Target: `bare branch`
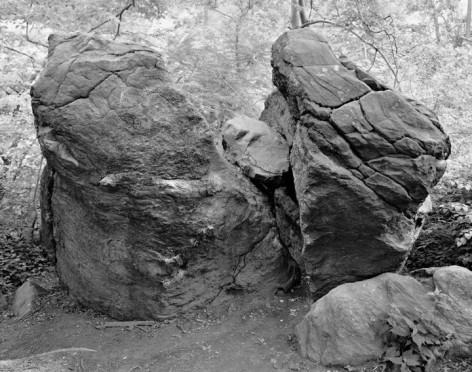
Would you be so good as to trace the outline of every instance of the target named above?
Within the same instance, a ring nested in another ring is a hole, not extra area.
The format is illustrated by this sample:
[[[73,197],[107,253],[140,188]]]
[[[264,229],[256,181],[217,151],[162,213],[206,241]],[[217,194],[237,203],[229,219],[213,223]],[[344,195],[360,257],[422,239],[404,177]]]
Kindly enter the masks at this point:
[[[32,40],[29,36],[29,25],[28,21],[25,21],[26,25],[25,36],[26,40],[31,43],[42,46],[43,47],[47,48],[49,47],[45,44],[41,43],[42,42]]]
[[[376,61],[377,55],[378,54],[377,51],[376,49],[371,65],[367,71],[365,72],[370,72],[370,71],[373,67]]]
[[[304,24],[300,27],[302,28],[309,27],[307,26],[318,24],[327,24],[336,27],[340,28],[350,33],[358,38],[362,42],[368,45],[376,51],[382,58],[386,64],[388,68],[392,73],[394,77],[394,87],[399,83],[398,76],[398,68],[394,60],[395,69],[391,64],[382,51],[373,43],[365,39],[355,31],[349,28],[331,21],[323,20],[317,20],[315,21],[311,21]]]
[[[119,35],[120,27],[121,20],[124,12],[130,8],[130,7],[135,6],[135,0],[131,0],[131,2],[122,9],[121,8],[120,12],[115,15],[115,18],[118,18],[120,22],[118,25],[117,32],[115,35],[115,40],[118,35]],[[110,18],[107,20],[90,29],[88,32],[89,33],[99,28],[105,24],[111,21],[114,18]]]
[[[31,56],[27,54],[16,49],[10,47],[4,44],[1,44],[3,48],[4,48],[13,52],[20,54],[29,58],[30,58],[33,68],[36,60]]]
[[[210,9],[220,14],[233,20],[234,21],[235,21],[234,17],[231,16],[227,14],[220,11],[213,6],[213,4],[210,4]]]
[[[118,20],[119,18],[119,22],[118,24],[116,33],[114,39],[115,39],[119,36],[121,24],[123,13],[131,7],[135,5],[135,0],[132,0],[130,4],[123,8],[117,16]]]

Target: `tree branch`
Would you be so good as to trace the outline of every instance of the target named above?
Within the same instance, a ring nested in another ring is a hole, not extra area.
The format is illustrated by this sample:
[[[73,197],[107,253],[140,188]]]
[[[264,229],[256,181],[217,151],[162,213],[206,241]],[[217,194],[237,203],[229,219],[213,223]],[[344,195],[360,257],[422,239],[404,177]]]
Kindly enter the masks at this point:
[[[121,10],[120,12],[115,15],[115,18],[118,18],[121,24],[121,22],[122,16],[124,12],[130,8],[130,7],[135,6],[135,0],[131,0],[131,2],[122,9]],[[99,28],[105,24],[111,21],[114,18],[110,18],[107,20],[90,29],[88,32],[89,33]],[[120,30],[120,23],[118,26],[117,32],[115,36],[115,40],[118,35]]]
[[[384,54],[376,45],[369,41],[365,39],[355,31],[349,28],[331,21],[323,20],[318,20],[314,21],[311,21],[304,24],[300,27],[302,28],[309,27],[307,26],[318,24],[327,24],[336,27],[340,28],[350,33],[358,38],[362,42],[368,45],[374,49],[376,53],[380,55],[386,64],[388,68],[392,73],[394,77],[394,86],[398,85],[398,71],[392,67],[391,63],[388,60]]]
[[[26,40],[31,43],[42,46],[43,47],[47,48],[49,47],[45,44],[41,43],[42,42],[32,40],[29,36],[29,22],[27,21],[25,21],[26,25],[25,36]]]
[[[118,24],[116,33],[114,39],[115,39],[119,36],[121,24],[123,13],[130,8],[130,7],[135,5],[135,0],[132,0],[130,4],[129,4],[124,8],[123,8],[117,16],[118,20],[119,18],[119,22]]]
[[[34,67],[35,59],[31,56],[27,54],[16,49],[10,47],[4,44],[1,44],[2,47],[13,52],[20,54],[29,58],[30,58],[33,67]]]
[[[212,10],[220,14],[233,20],[233,21],[235,20],[234,17],[231,16],[220,11],[213,6],[213,4],[211,4],[210,7]]]

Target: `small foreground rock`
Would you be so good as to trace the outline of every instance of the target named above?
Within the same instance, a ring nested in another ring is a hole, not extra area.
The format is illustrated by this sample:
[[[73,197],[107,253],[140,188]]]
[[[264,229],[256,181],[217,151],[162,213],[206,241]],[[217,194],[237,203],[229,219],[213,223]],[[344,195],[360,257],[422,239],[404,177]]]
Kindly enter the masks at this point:
[[[423,270],[420,280],[411,277],[388,273],[360,282],[342,285],[334,289],[316,302],[297,328],[301,354],[313,361],[328,365],[358,365],[381,357],[385,350],[383,332],[388,318],[401,319],[406,318],[425,328],[435,339],[444,343],[438,346],[444,351],[451,348],[457,353],[470,352],[471,348],[466,346],[472,342],[472,272],[465,268],[456,266]],[[447,343],[445,339],[454,341]]]
[[[38,296],[48,293],[46,290],[37,284],[32,281],[26,280],[17,290],[14,297],[12,309],[13,314],[17,317],[22,318],[30,314],[36,310]]]

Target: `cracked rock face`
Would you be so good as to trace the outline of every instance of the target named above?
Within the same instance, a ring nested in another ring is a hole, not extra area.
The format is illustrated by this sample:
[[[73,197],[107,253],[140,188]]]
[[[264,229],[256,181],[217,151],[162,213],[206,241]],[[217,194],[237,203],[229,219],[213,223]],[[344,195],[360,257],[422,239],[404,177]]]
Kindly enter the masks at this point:
[[[314,297],[318,298],[337,285],[362,279],[399,268],[413,244],[415,231],[415,215],[419,206],[445,171],[445,162],[450,152],[450,142],[433,113],[421,104],[405,98],[356,70],[347,68],[334,55],[326,40],[307,28],[285,32],[272,47],[273,81],[286,101],[292,118],[287,118],[280,97],[276,93],[269,97],[263,117],[272,126],[286,137],[292,145],[290,159],[300,213],[300,224],[303,246],[302,260],[311,279],[311,287]],[[277,111],[286,117],[277,121]]]
[[[161,57],[153,50],[137,45],[112,43],[89,35],[76,34],[71,36],[51,36],[47,66],[32,89],[32,101],[39,141],[48,164],[42,179],[43,238],[50,256],[55,256],[59,278],[80,302],[121,319],[157,319],[222,300],[231,289],[272,291],[279,281],[285,281],[283,253],[267,197],[225,160],[205,120],[182,94],[172,88]]]

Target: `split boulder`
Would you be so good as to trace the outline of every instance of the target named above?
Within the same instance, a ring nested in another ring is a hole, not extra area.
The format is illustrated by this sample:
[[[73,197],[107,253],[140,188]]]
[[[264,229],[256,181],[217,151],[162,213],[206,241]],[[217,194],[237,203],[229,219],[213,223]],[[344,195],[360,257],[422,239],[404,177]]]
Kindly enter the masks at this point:
[[[273,81],[285,99],[291,117],[275,120],[276,112],[283,104],[280,96],[270,95],[262,117],[267,118],[267,123],[293,141],[290,157],[296,195],[300,211],[300,227],[303,238],[303,260],[306,271],[311,279],[311,289],[315,300],[339,284],[365,279],[385,272],[398,270],[415,241],[415,217],[419,206],[445,171],[445,162],[450,152],[450,142],[433,113],[422,105],[410,100],[380,84],[374,84],[371,77],[366,78],[355,70],[346,68],[335,56],[326,40],[308,28],[286,31],[274,44],[272,49]]]

